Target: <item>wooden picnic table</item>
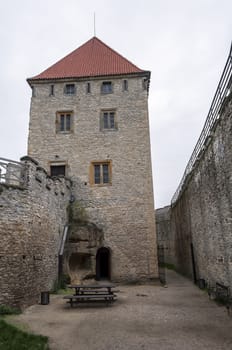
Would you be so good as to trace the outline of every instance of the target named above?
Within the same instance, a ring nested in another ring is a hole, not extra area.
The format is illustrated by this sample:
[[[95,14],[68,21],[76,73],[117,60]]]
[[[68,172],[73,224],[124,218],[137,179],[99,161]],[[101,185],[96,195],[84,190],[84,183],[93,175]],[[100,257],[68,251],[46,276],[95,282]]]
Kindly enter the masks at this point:
[[[68,299],[67,303],[70,303],[71,308],[74,304],[86,302],[98,302],[96,301],[103,302],[101,301],[106,302],[107,305],[115,301],[117,297],[115,293],[115,292],[119,292],[115,290],[116,286],[111,284],[98,284],[94,285],[69,285],[68,288],[76,289],[75,290],[75,294],[73,295],[68,295],[64,296],[64,299]]]
[[[117,287],[116,286],[111,284],[97,284],[95,285],[68,285],[68,288],[75,289],[75,295],[90,294],[97,294],[102,293],[107,294],[112,294],[116,291],[111,290]]]

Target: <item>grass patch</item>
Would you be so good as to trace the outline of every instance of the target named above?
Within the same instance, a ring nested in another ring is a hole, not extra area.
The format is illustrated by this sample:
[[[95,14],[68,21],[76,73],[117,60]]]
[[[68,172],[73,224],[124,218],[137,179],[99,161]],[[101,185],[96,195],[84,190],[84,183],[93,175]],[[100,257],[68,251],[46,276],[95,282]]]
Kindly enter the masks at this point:
[[[19,314],[22,312],[19,309],[11,307],[7,305],[0,305],[0,316],[3,315],[14,315]]]
[[[161,266],[159,267],[167,268],[167,269],[176,271],[176,269],[175,265],[167,263],[163,263],[159,265]]]
[[[165,266],[166,268],[170,270],[174,270],[175,271],[176,270],[175,265],[166,263]]]
[[[20,330],[14,326],[7,323],[4,320],[0,319],[0,350],[48,350],[48,338],[43,336],[35,335],[24,332]]]

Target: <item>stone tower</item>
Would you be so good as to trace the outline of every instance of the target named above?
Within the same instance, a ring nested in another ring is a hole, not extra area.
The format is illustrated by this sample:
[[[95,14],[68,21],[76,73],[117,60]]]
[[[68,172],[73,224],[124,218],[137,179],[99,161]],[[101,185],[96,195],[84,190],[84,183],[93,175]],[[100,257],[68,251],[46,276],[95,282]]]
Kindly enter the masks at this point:
[[[70,268],[88,270],[99,279],[108,278],[114,281],[131,281],[152,279],[158,277],[157,266],[156,241],[154,211],[148,116],[148,95],[150,72],[142,70],[110,48],[97,38],[93,38],[40,74],[27,80],[32,89],[28,147],[28,155],[35,159],[53,176],[62,175],[71,178],[73,185],[73,199],[79,209],[83,209],[92,228],[88,226],[87,233],[79,233],[79,237],[83,234],[95,236],[93,226],[101,233],[95,245],[91,245],[90,238],[79,240],[75,248],[70,244],[72,252],[69,256]]]

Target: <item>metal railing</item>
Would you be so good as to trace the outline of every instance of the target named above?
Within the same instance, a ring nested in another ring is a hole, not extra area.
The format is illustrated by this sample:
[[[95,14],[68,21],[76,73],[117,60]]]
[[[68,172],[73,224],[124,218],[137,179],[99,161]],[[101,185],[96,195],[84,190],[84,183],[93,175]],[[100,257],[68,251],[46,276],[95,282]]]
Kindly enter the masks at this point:
[[[177,189],[171,201],[172,206],[176,202],[184,188],[188,177],[193,169],[194,166],[197,160],[199,160],[206,147],[212,136],[212,132],[215,128],[220,118],[221,112],[224,105],[226,101],[226,97],[232,92],[232,43],[228,57],[220,80],[215,94],[207,116],[206,120],[199,138],[184,172],[183,176]]]
[[[3,184],[24,187],[25,185],[25,167],[22,163],[4,158],[0,158],[0,184]]]

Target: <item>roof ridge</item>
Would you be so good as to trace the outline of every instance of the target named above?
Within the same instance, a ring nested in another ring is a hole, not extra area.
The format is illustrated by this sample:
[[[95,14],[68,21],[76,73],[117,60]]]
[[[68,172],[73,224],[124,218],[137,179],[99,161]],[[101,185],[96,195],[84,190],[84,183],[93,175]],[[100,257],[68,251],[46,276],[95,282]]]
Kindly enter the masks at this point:
[[[27,79],[28,82],[35,80],[42,80],[72,78],[95,77],[99,76],[116,75],[131,74],[147,72],[147,71],[141,69],[115,50],[110,47],[97,37],[93,35],[93,37],[49,67],[36,76]]]

